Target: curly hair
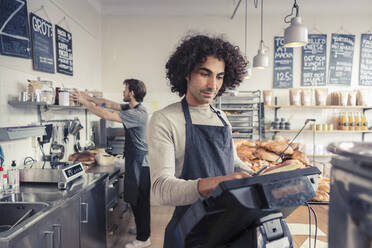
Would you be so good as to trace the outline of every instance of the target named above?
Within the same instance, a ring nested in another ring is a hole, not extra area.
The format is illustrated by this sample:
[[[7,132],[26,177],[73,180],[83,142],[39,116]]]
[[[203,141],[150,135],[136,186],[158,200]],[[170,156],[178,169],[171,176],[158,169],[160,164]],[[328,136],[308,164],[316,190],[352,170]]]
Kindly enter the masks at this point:
[[[189,76],[194,69],[206,61],[208,56],[213,56],[224,61],[225,65],[225,71],[223,83],[217,95],[221,95],[226,89],[233,89],[239,86],[247,72],[247,61],[242,55],[238,46],[235,46],[219,37],[210,37],[203,35],[196,35],[194,36],[186,36],[181,42],[174,53],[170,57],[166,64],[166,77],[169,79],[172,92],[177,92],[180,97],[185,96],[187,89],[187,84],[186,77]]]

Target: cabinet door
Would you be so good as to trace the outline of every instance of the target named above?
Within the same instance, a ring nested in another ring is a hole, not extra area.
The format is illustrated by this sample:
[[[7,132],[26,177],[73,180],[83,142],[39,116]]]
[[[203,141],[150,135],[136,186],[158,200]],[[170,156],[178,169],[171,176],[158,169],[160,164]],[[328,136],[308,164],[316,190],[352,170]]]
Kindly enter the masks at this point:
[[[105,192],[105,188],[108,182],[106,177],[106,179],[96,184],[93,188],[82,194],[81,199],[81,232],[80,243],[82,248],[95,248],[106,247],[106,209]]]
[[[77,197],[68,201],[63,205],[55,209],[32,226],[28,228],[12,239],[9,247],[16,248],[24,248],[29,247],[36,248],[79,248],[79,240],[80,232],[79,234],[80,206],[80,198]]]
[[[79,248],[80,244],[80,197],[76,197],[69,201],[58,209],[59,213],[57,216],[56,222],[53,226],[54,232],[56,236],[54,240],[55,240],[55,248],[70,248],[74,247]]]

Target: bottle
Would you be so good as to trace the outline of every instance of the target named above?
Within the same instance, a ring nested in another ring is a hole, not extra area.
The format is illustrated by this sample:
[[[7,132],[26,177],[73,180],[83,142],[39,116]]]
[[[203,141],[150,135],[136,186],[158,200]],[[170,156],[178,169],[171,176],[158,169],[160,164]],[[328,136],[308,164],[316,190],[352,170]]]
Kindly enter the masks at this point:
[[[365,114],[363,112],[363,115],[361,117],[361,129],[363,130],[367,130],[368,123],[367,122]]]
[[[342,121],[342,113],[340,112],[337,119],[337,128],[338,130],[342,130],[342,124],[343,126]]]
[[[13,159],[11,166],[11,168],[8,172],[9,185],[9,189],[10,193],[19,193],[20,185],[20,178],[19,171],[16,167],[16,163]]]
[[[354,131],[355,127],[354,129],[354,119],[353,114],[354,113],[350,112],[348,114],[348,122],[349,126],[348,130],[353,131]]]
[[[1,195],[5,193],[4,191],[4,187],[2,177],[3,179],[4,170],[2,166],[0,166],[0,195]]]
[[[283,118],[281,118],[281,120],[279,124],[279,129],[284,129],[285,127],[285,119]]]
[[[347,115],[345,111],[342,115],[342,126],[341,130],[348,130],[348,124]]]
[[[2,175],[1,180],[2,181],[3,193],[6,194],[9,192],[9,188],[7,175],[6,171],[3,171]]]
[[[360,113],[356,113],[354,116],[355,128],[355,130],[360,131],[361,129],[361,120]]]

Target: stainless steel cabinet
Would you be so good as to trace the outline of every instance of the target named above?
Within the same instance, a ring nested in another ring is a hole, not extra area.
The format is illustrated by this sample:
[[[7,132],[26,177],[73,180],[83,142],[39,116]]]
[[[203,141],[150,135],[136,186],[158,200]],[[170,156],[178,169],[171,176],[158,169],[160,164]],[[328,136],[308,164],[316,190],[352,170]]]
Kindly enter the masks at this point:
[[[100,181],[91,188],[87,190],[81,194],[81,218],[80,223],[81,227],[80,244],[80,248],[95,248],[106,247],[106,212],[105,189],[108,184],[108,178]]]
[[[79,248],[79,224],[77,221],[80,217],[79,209],[80,201],[80,197],[74,197],[61,206],[55,209],[43,218],[10,240],[8,247],[17,248],[35,248],[33,247],[42,248]]]

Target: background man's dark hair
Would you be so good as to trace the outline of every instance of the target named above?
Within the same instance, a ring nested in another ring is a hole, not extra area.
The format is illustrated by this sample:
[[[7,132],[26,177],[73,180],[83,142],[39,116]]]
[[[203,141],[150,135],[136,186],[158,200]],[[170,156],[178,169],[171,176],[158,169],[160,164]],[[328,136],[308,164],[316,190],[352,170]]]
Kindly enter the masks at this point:
[[[189,76],[196,66],[198,66],[205,62],[208,56],[214,56],[224,61],[225,65],[225,71],[223,83],[217,95],[221,95],[227,88],[232,89],[239,86],[247,72],[247,62],[240,52],[239,47],[235,46],[221,38],[215,37],[210,37],[203,35],[198,35],[194,36],[188,36],[184,38],[171,56],[166,64],[166,76],[170,82],[172,92],[177,92],[180,97],[185,96],[187,89],[187,84],[186,77]]]
[[[134,97],[137,102],[143,102],[143,98],[145,97],[146,93],[146,88],[145,84],[141,81],[136,79],[126,79],[124,82],[125,85],[128,85],[129,89],[129,91],[133,91],[134,93]]]

